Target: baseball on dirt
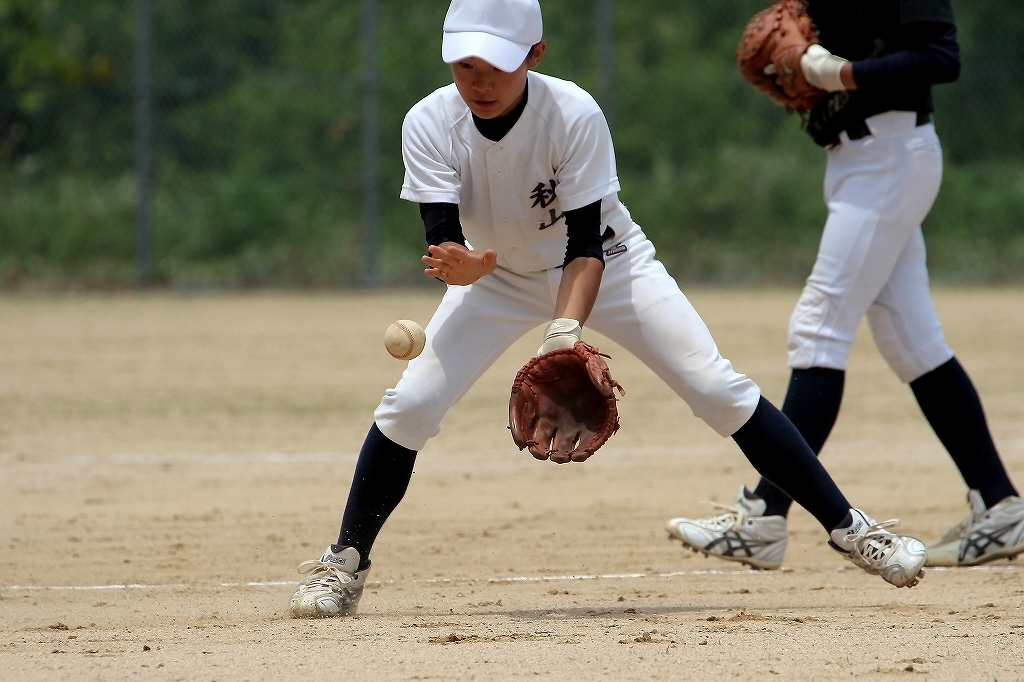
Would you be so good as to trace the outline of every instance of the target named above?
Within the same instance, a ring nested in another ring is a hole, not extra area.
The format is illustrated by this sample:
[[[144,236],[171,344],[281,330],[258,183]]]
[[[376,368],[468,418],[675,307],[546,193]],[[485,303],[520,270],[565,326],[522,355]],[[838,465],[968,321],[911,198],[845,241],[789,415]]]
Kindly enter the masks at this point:
[[[425,345],[426,339],[425,333],[421,326],[412,320],[398,320],[390,325],[386,330],[384,340],[386,349],[394,358],[402,360],[410,360],[418,356],[422,351]]]

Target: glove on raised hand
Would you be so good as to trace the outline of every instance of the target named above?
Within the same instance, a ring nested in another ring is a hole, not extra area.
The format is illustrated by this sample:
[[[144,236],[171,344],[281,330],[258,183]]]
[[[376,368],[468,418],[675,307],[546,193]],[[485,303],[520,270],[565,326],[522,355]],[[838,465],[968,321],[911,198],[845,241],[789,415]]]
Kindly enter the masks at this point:
[[[737,62],[742,76],[778,104],[792,111],[803,112],[811,110],[824,99],[825,92],[808,81],[801,66],[801,60],[810,45],[818,43],[818,33],[807,12],[804,0],[781,0],[754,16],[747,25],[737,49]]]

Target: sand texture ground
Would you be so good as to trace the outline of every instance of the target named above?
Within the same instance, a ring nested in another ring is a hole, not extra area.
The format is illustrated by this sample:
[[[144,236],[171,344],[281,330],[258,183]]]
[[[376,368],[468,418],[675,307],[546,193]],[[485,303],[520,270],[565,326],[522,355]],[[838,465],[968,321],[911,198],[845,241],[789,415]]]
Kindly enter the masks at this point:
[[[732,441],[715,435],[639,361],[594,334],[587,338],[612,355],[611,370],[628,392],[620,405],[622,429],[588,463],[558,466],[516,451],[506,427],[508,390],[513,374],[538,344],[539,328],[505,353],[444,420],[442,433],[421,450],[408,494],[377,540],[369,584],[358,617],[312,621],[290,620],[285,613],[301,561],[317,557],[335,537],[358,450],[382,392],[396,383],[404,366],[383,350],[382,331],[397,318],[427,321],[440,292],[366,294],[0,297],[0,681],[73,680],[235,681],[250,680],[602,680],[843,679],[1024,680],[1024,569],[1006,560],[976,569],[930,570],[918,588],[900,590],[851,567],[825,545],[825,534],[803,509],[791,514],[791,540],[783,571],[756,571],[682,551],[662,530],[667,517],[711,513],[701,500],[728,502],[756,476]],[[964,484],[918,410],[910,391],[889,372],[863,327],[850,362],[844,407],[822,459],[851,500],[879,519],[900,517],[903,531],[932,542],[966,513]],[[937,290],[935,299],[950,341],[980,389],[994,435],[1012,477],[1024,485],[1024,290]],[[688,292],[725,354],[778,404],[786,387],[785,328],[797,290],[697,290]]]

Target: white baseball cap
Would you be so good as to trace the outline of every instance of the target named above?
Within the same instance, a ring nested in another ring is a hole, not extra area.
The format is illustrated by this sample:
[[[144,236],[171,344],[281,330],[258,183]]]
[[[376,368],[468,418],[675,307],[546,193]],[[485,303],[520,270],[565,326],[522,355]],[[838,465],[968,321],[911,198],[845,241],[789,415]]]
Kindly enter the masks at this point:
[[[542,15],[538,0],[453,0],[446,16],[443,28],[442,59],[449,64],[470,57],[477,57],[506,72],[516,71],[526,58],[532,46],[542,40]]]

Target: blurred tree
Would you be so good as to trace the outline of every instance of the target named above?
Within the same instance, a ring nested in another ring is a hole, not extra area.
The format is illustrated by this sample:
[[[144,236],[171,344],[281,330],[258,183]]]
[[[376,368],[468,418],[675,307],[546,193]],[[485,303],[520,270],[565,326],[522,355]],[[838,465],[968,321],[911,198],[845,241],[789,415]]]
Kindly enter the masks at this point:
[[[157,188],[154,233],[158,267],[168,281],[349,284],[359,252],[359,3],[330,0],[154,0]],[[716,2],[615,2],[615,139],[624,201],[661,249],[663,260],[684,278],[715,281],[792,281],[806,274],[825,212],[819,196],[823,155],[801,131],[798,119],[773,106],[737,76],[734,49],[745,22],[766,0],[721,0]],[[50,265],[77,271],[100,258],[131,264],[134,12],[132,0],[0,0],[0,278],[8,261],[24,272]],[[937,121],[949,159],[946,186],[929,223],[931,253],[941,262],[961,263],[957,244],[985,245],[994,254],[1014,253],[1024,160],[1024,5],[986,0],[956,6],[965,61],[960,82],[936,88]],[[403,174],[399,132],[405,113],[416,101],[452,79],[440,56],[441,27],[449,0],[379,0],[380,130],[384,276],[389,282],[418,281],[423,238],[415,208],[397,199]],[[539,69],[597,92],[599,60],[594,48],[595,0],[543,0],[548,54]],[[964,268],[993,271],[988,257],[976,255]],[[980,194],[978,188],[994,178],[1000,187]]]
[[[124,72],[130,70],[130,22],[122,13],[124,2],[97,0],[87,3],[61,2],[57,0],[0,0],[0,90],[4,95],[0,110],[0,139],[9,158],[44,152],[55,166],[72,165],[97,170],[125,163],[126,151],[121,141],[131,117],[127,108],[129,85]]]
[[[999,0],[975,0],[955,5],[963,68],[960,79],[953,85],[935,88],[937,120],[945,147],[954,161],[961,162],[988,160],[1020,159],[1024,151],[1024,4]]]

